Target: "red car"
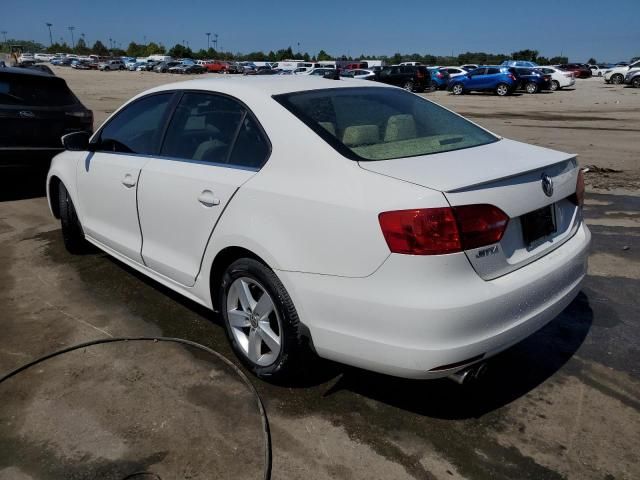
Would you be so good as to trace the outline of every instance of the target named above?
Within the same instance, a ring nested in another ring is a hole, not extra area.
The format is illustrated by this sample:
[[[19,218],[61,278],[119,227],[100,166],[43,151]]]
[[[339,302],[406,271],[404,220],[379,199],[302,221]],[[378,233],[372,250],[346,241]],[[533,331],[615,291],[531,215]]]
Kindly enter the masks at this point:
[[[206,61],[200,62],[200,65],[204,67],[208,72],[220,73],[224,73],[228,68],[228,63],[221,61],[213,60]]]
[[[588,65],[584,64],[579,64],[575,63],[573,64],[567,64],[559,65],[558,68],[564,71],[572,72],[576,78],[589,78],[592,76],[592,72]]]

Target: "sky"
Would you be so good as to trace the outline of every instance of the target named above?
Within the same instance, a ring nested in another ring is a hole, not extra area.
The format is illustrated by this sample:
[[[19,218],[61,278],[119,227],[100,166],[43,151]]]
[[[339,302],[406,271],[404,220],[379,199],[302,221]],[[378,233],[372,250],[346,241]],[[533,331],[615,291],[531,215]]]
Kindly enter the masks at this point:
[[[425,0],[328,0],[309,2],[304,0],[236,1],[218,2],[211,0],[111,0],[104,2],[93,0],[3,0],[0,12],[0,31],[7,31],[6,38],[31,39],[49,45],[49,35],[46,23],[51,23],[54,42],[64,40],[71,45],[71,35],[68,26],[74,26],[75,40],[82,32],[90,46],[98,39],[108,46],[111,37],[125,49],[131,40],[140,43],[147,41],[162,42],[167,48],[184,41],[194,50],[207,47],[207,32],[218,34],[218,49],[235,52],[268,51],[289,47],[314,54],[322,49],[335,56],[344,54],[356,57],[361,54],[392,55],[397,52],[442,55],[458,54],[468,51],[484,51],[488,53],[508,53],[527,48],[535,49],[547,57],[563,54],[573,61],[585,62],[592,56],[600,62],[616,62],[640,55],[640,0],[563,0],[528,2],[508,2],[496,0],[443,0],[436,2]]]

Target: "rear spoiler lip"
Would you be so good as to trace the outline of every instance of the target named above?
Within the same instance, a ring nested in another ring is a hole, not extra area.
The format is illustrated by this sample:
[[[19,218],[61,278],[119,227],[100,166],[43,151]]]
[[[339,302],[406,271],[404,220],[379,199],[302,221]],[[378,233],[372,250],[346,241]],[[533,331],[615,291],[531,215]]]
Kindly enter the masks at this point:
[[[519,171],[519,172],[501,177],[483,181],[473,184],[443,190],[443,193],[457,193],[475,189],[478,187],[489,184],[510,179],[552,166],[574,161],[578,168],[578,164],[577,160],[578,154],[568,154],[568,157],[562,160],[553,162],[530,169]]]

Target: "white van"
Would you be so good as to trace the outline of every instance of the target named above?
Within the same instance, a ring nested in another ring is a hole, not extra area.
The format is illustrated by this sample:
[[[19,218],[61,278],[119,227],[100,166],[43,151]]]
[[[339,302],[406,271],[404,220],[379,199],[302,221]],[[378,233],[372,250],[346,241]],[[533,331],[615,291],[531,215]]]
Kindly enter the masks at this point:
[[[164,62],[168,62],[173,61],[173,57],[166,55],[149,55],[146,59],[146,61]]]

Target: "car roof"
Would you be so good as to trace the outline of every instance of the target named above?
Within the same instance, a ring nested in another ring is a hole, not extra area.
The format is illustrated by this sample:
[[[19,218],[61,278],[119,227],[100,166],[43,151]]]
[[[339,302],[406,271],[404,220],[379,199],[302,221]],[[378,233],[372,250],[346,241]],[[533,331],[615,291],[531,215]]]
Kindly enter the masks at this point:
[[[55,77],[48,73],[38,70],[25,68],[15,67],[4,67],[0,69],[0,74],[4,74],[7,73],[11,74],[33,76],[38,77],[42,77],[51,79],[52,78],[56,78],[60,81],[59,77]]]
[[[230,77],[201,79],[173,83],[153,88],[140,95],[170,90],[208,90],[228,94],[234,96],[241,96],[245,95],[269,97],[275,95],[304,91],[354,87],[394,88],[380,83],[376,83],[364,80],[331,80],[307,75],[299,76],[278,76],[278,78],[261,76]]]

